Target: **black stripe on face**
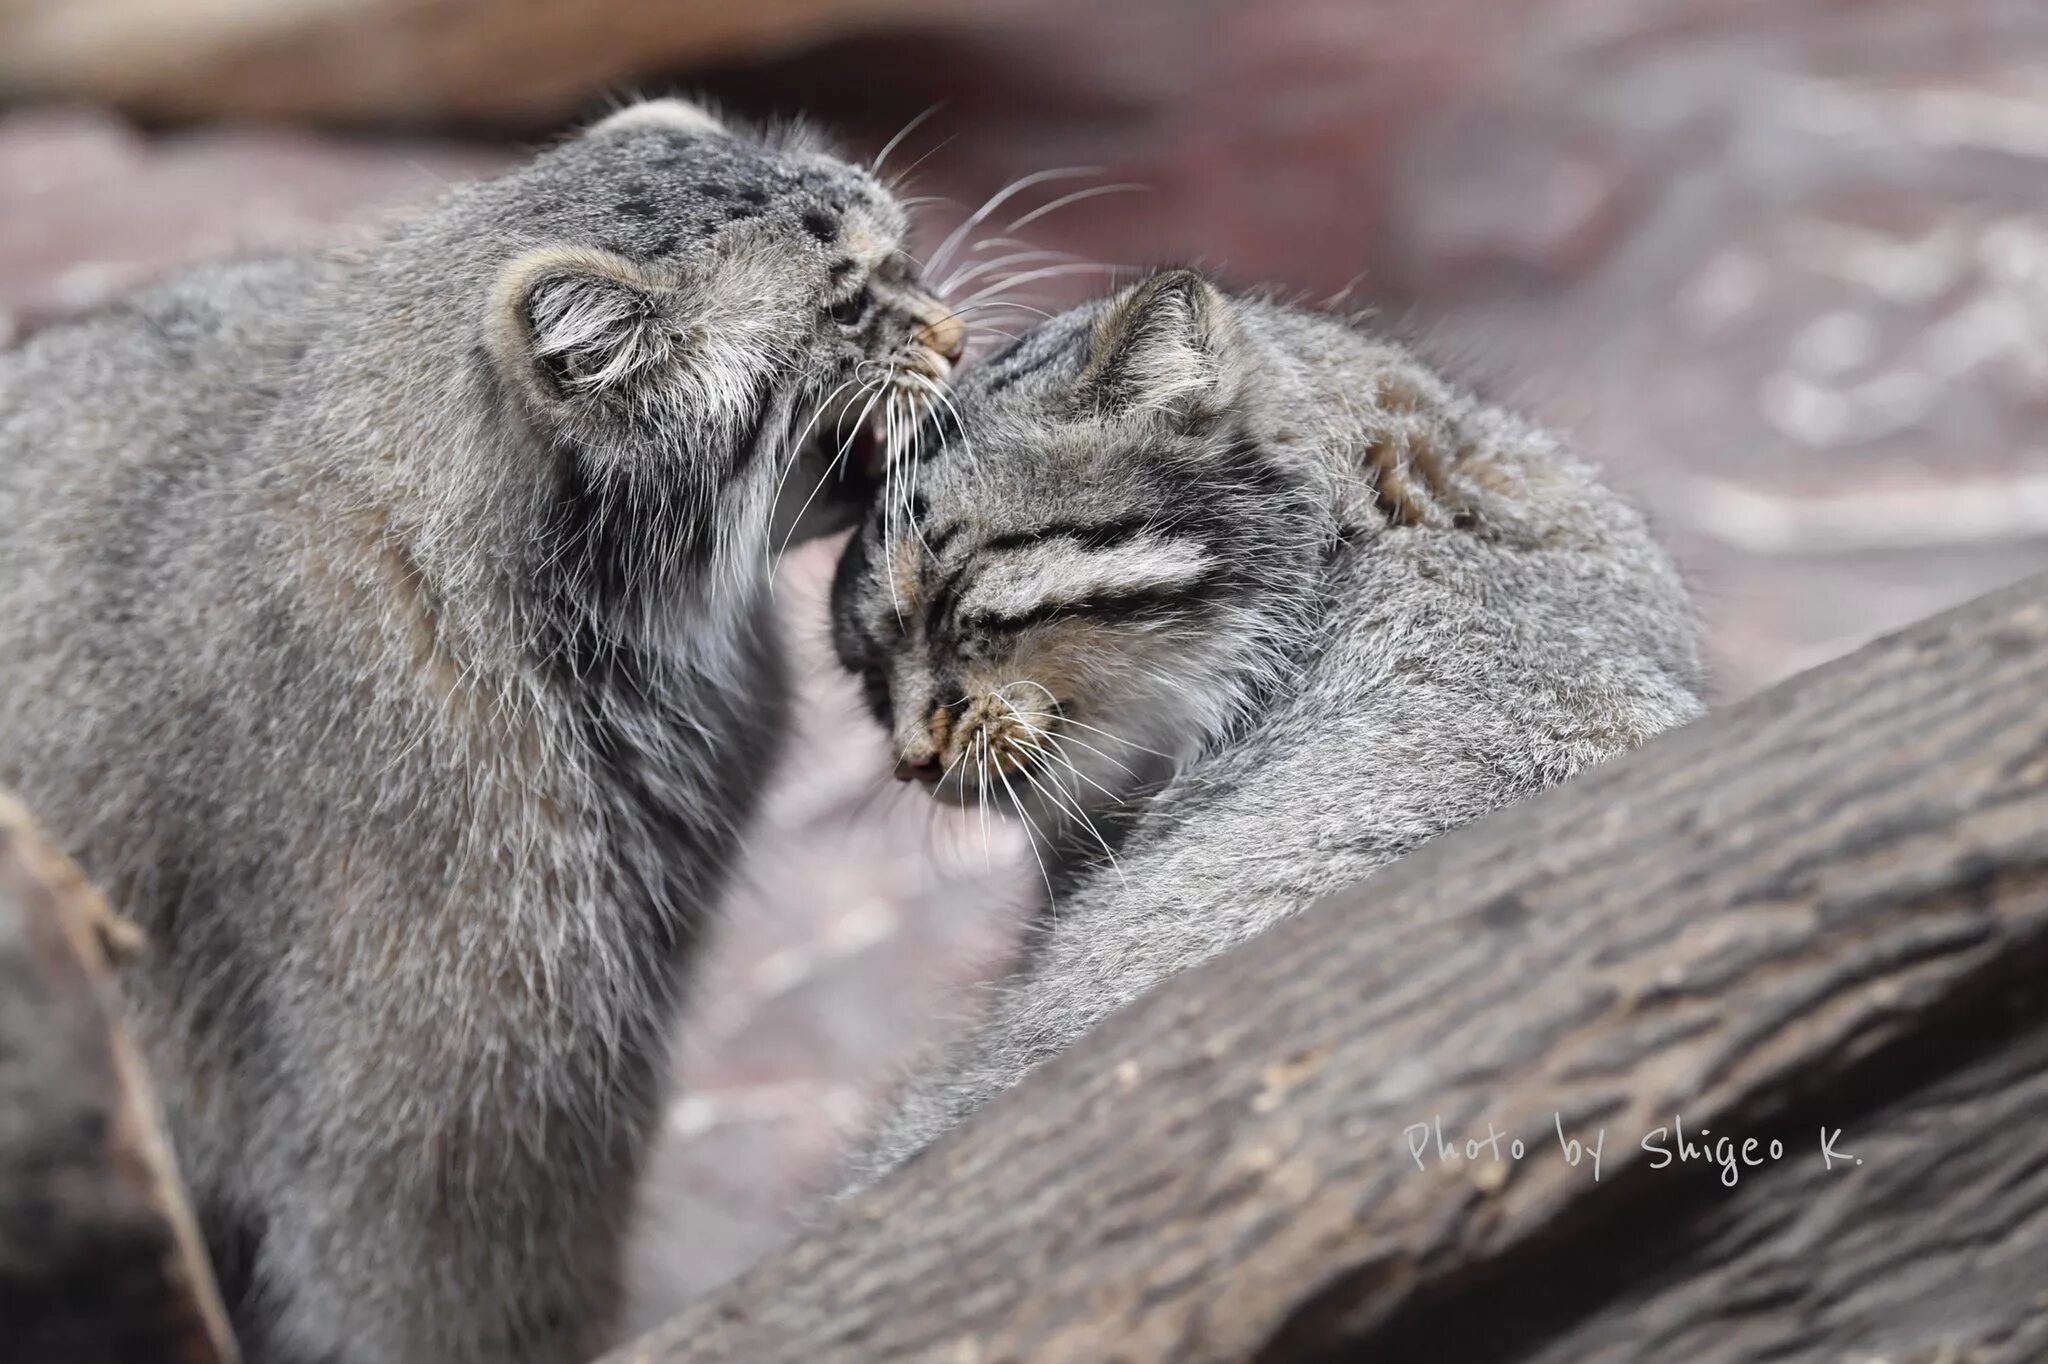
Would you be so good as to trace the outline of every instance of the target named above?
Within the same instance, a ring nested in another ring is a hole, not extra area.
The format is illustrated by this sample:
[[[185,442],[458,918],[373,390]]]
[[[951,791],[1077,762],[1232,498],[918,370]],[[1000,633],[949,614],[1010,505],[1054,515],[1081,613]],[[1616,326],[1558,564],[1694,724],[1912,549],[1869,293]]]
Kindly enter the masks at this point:
[[[1111,548],[1158,528],[1157,518],[1149,516],[1134,516],[1111,521],[1095,523],[1052,523],[1029,530],[1005,533],[991,538],[981,546],[983,553],[1028,547],[1058,538],[1073,540],[1081,549],[1096,550]]]
[[[1224,574],[1220,571],[1207,573],[1188,583],[1169,588],[1152,587],[1100,592],[1076,601],[1049,603],[1015,615],[976,614],[962,622],[964,630],[1008,634],[1066,619],[1084,619],[1111,625],[1160,622],[1183,618],[1211,602],[1222,586]]]
[[[962,580],[981,565],[985,554],[1025,548],[1053,539],[1066,539],[1082,550],[1104,550],[1161,528],[1156,517],[1135,515],[1110,521],[1089,523],[1053,523],[1027,531],[1005,533],[986,540],[935,587],[927,601],[924,627],[928,636],[939,636],[960,593]],[[976,616],[962,623],[964,628],[1008,628],[998,622],[1007,618]],[[1093,614],[1085,609],[1086,603],[1070,603],[1063,609],[1070,613]],[[1050,607],[1031,612],[1026,624],[1037,623]],[[1205,587],[1209,575],[1205,575],[1180,591]],[[939,548],[928,533],[924,541],[936,553]],[[948,528],[941,534],[950,541],[958,526]],[[1206,551],[1211,547],[1198,537],[1192,537]],[[1127,595],[1135,597],[1140,590],[1135,589]],[[1158,592],[1171,592],[1163,589],[1143,589]]]
[[[943,555],[946,548],[958,534],[962,527],[958,523],[935,530],[926,529],[921,526],[914,514],[912,524],[917,530],[926,551],[935,558]]]

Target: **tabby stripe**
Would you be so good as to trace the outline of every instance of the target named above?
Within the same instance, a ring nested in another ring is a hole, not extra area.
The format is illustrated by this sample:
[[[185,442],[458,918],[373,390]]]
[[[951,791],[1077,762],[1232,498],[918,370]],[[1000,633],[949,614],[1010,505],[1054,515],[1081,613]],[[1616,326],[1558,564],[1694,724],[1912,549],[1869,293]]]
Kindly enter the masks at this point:
[[[1008,533],[992,537],[982,544],[981,552],[990,553],[1029,547],[1056,538],[1072,539],[1085,549],[1106,549],[1126,542],[1142,534],[1159,529],[1156,517],[1145,515],[1098,523],[1053,523],[1030,530]]]
[[[1186,614],[1214,598],[1226,573],[1219,569],[1182,586],[1098,593],[1079,600],[1047,604],[1019,614],[1005,616],[978,615],[963,623],[966,628],[997,633],[1013,633],[1066,618],[1082,618],[1110,624],[1167,619]]]
[[[982,384],[982,394],[987,395],[996,394],[1012,386],[1024,378],[1048,368],[1061,354],[1060,349],[1056,348],[1051,352],[1029,359],[1013,368],[992,373]]]
[[[941,556],[946,548],[958,534],[962,527],[958,522],[938,530],[925,529],[920,525],[917,515],[913,513],[912,523],[917,529],[926,550],[934,557]]]

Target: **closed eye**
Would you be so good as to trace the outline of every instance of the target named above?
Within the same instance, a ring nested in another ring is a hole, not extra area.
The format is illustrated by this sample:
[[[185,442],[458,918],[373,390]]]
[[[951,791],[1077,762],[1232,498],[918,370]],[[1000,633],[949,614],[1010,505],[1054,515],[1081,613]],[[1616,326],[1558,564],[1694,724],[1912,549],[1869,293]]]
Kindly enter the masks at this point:
[[[1046,538],[998,537],[1003,548],[984,553],[976,578],[961,594],[958,619],[969,628],[1017,630],[1063,618],[1086,617],[1106,621],[1154,620],[1182,614],[1201,606],[1218,582],[1222,566],[1200,540],[1145,531],[1112,535],[1107,525],[1100,532],[1109,542],[1093,549],[1084,533]]]
[[[1168,621],[1192,614],[1210,600],[1213,582],[1205,578],[1172,589],[1146,588],[1103,592],[1075,600],[1050,602],[1013,614],[974,614],[963,620],[963,627],[973,631],[1013,633],[1062,620],[1085,619],[1108,624],[1129,624]]]

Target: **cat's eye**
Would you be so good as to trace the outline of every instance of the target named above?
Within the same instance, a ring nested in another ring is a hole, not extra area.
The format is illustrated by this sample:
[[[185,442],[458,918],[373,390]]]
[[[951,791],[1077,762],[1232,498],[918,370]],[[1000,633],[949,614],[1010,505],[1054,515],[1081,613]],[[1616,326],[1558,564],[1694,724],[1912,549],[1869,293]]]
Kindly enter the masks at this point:
[[[866,316],[871,301],[870,290],[865,285],[848,298],[829,307],[828,313],[832,320],[840,326],[849,328],[857,326]]]

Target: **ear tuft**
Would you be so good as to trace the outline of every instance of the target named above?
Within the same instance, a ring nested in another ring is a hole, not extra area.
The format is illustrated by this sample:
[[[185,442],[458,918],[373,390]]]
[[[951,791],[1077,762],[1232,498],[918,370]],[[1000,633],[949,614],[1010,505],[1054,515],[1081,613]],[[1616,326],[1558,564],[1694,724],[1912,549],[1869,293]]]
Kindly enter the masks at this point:
[[[660,128],[700,134],[721,135],[729,132],[723,122],[711,111],[695,103],[675,97],[642,101],[612,113],[591,127],[589,136],[651,128]]]
[[[1115,415],[1150,411],[1189,417],[1224,397],[1227,349],[1232,340],[1228,301],[1201,273],[1184,267],[1162,271],[1134,286],[1113,304],[1095,330],[1092,359],[1082,385],[1101,408]]]
[[[510,326],[517,355],[504,358],[525,363],[556,398],[571,400],[608,394],[631,385],[640,376],[672,362],[680,339],[664,314],[660,299],[630,261],[591,250],[554,249],[534,253],[509,267],[498,288],[500,315]]]

